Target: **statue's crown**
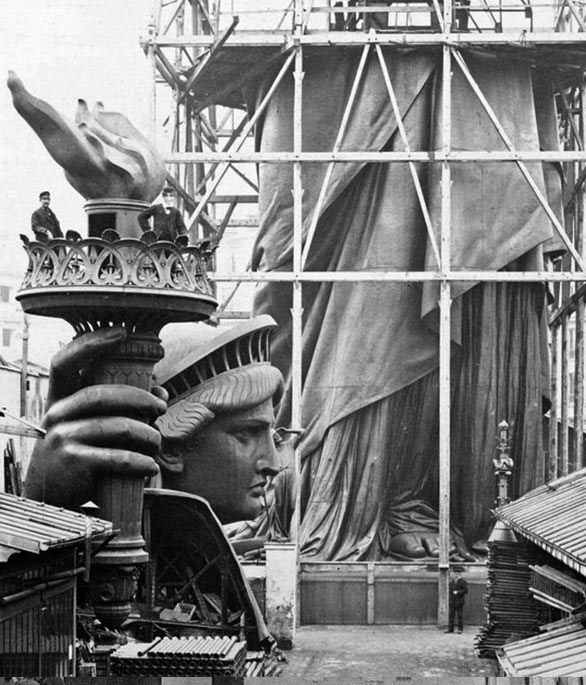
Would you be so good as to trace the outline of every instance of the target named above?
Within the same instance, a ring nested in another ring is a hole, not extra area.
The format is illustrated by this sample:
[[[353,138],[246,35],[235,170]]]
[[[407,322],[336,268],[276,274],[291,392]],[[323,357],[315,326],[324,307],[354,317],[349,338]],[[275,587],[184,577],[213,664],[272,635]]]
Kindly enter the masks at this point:
[[[270,342],[277,325],[270,315],[261,315],[237,325],[202,342],[194,342],[192,349],[187,352],[178,347],[159,363],[156,373],[157,382],[165,388],[169,394],[169,405],[223,374],[257,364],[270,364]],[[200,329],[203,324],[197,324]]]

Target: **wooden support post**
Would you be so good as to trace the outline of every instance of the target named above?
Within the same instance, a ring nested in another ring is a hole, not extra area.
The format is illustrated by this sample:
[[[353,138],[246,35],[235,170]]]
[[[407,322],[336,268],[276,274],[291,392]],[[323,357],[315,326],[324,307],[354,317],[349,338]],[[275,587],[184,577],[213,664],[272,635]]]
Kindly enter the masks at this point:
[[[575,468],[578,469],[584,466],[584,395],[585,319],[586,310],[583,296],[576,303],[574,387],[574,458]],[[576,219],[574,238],[578,252],[585,257],[584,225],[586,217],[586,198],[583,190],[579,195],[579,201],[575,203]],[[583,143],[586,130],[586,114],[584,110],[584,82],[577,93],[576,100],[580,112],[578,146],[583,149]],[[585,170],[578,167],[576,176],[580,177]]]
[[[25,313],[24,315],[22,341],[22,352],[20,380],[20,416],[26,420],[28,417],[28,404],[27,400],[28,394],[28,365],[29,343],[29,315]]]
[[[574,468],[578,469],[584,466],[583,436],[584,432],[584,325],[585,307],[584,300],[580,299],[577,305],[576,312],[575,345],[574,391]]]
[[[157,87],[156,83],[157,75],[157,66],[154,42],[158,34],[161,9],[160,4],[160,0],[153,0],[152,13],[151,20],[148,28],[149,40],[147,50],[147,56],[151,73],[151,83],[149,97],[149,118],[150,122],[149,131],[151,141],[156,147],[157,141]]]
[[[558,452],[559,448],[558,429],[559,386],[558,382],[559,366],[559,337],[560,327],[557,321],[553,326],[551,332],[551,382],[552,404],[550,409],[549,432],[549,461],[546,476],[547,480],[555,480],[558,476]]]
[[[561,362],[560,366],[561,372],[560,385],[561,383],[561,425],[560,448],[560,476],[566,476],[569,472],[569,446],[568,442],[569,426],[569,418],[568,414],[569,400],[568,347],[568,330],[569,324],[568,317],[563,317],[561,324]],[[568,284],[564,284],[562,288],[562,295],[564,300],[568,297]]]
[[[375,609],[375,566],[374,562],[368,562],[367,567],[367,624],[372,626],[375,622],[375,618],[376,614]]]
[[[303,317],[302,282],[296,279],[293,284],[292,317],[292,407],[291,419],[293,428],[302,428],[302,339]],[[302,271],[302,248],[303,226],[302,203],[303,195],[301,162],[295,162],[293,168],[293,270],[295,275]],[[298,41],[295,47],[293,127],[293,145],[294,151],[300,152],[302,148],[302,139],[303,123],[302,119],[303,91],[303,50]],[[301,500],[300,495],[301,488],[297,486],[297,497],[293,522],[292,539],[295,543],[296,575],[296,584],[294,618],[294,628],[298,628],[300,619],[299,604],[299,536]],[[303,15],[303,0],[295,0],[294,11],[294,21],[297,41],[300,37]],[[295,449],[295,475],[297,484],[301,483],[301,469],[299,448]]]
[[[450,453],[451,379],[450,375],[451,317],[451,283],[444,279],[440,284],[439,393],[439,528],[438,625],[443,626],[448,624],[449,598],[450,503]],[[451,268],[451,165],[446,160],[442,163],[441,194],[440,271],[447,274]],[[442,146],[445,153],[451,149],[451,51],[447,43],[443,48],[442,77]],[[448,0],[445,4],[444,24],[447,32],[451,29],[451,4]]]

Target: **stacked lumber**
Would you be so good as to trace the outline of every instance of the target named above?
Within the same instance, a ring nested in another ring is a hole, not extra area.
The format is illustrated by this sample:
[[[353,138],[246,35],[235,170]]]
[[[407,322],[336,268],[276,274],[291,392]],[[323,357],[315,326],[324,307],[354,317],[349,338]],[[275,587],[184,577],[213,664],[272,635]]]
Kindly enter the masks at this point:
[[[539,626],[547,621],[547,611],[541,603],[537,602],[530,592],[531,571],[530,566],[543,561],[544,553],[537,547],[529,543],[506,541],[489,542],[487,590],[484,597],[487,614],[487,623],[481,629],[475,640],[475,647],[479,656],[483,658],[496,658],[495,651],[512,638],[516,639],[533,635],[539,632]]]

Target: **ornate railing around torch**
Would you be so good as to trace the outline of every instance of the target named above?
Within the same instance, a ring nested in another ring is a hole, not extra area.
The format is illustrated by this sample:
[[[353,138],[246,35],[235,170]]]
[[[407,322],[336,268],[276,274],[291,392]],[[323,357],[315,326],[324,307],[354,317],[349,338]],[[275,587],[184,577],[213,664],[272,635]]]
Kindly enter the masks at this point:
[[[44,288],[54,286],[68,286],[72,287],[105,286],[168,289],[186,292],[210,294],[211,288],[205,273],[201,251],[197,246],[180,247],[171,242],[163,241],[148,245],[137,239],[123,239],[112,242],[99,238],[86,238],[73,242],[66,239],[54,239],[47,243],[27,241],[27,252],[29,256],[29,265],[20,289]]]
[[[206,274],[206,262],[211,252],[197,245],[185,245],[164,241],[144,239],[122,238],[110,228],[100,237],[81,238],[78,234],[71,232],[63,239],[53,239],[46,242],[30,241],[25,235],[21,236],[30,261],[18,297],[26,311],[64,318],[79,333],[111,325],[122,325],[130,331],[154,331],[171,321],[186,321],[207,318],[216,306],[211,286]]]

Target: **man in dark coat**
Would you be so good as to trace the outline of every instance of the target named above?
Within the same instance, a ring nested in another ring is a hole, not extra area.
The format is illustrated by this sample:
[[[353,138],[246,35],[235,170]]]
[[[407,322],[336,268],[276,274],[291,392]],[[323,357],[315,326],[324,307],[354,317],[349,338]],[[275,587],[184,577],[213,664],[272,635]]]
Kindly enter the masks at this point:
[[[150,217],[153,217],[153,224],[152,228],[157,236],[157,240],[166,240],[174,242],[178,236],[187,234],[187,228],[180,212],[174,207],[175,195],[172,187],[165,187],[162,194],[163,204],[155,204],[139,214],[138,218],[139,224],[143,232],[151,230],[149,222]]]
[[[38,209],[33,212],[31,218],[31,227],[36,239],[39,240],[63,237],[59,221],[56,215],[49,207],[51,199],[49,191],[44,191],[40,193],[39,198],[41,205]]]
[[[462,576],[461,569],[455,569],[451,575],[449,586],[449,624],[447,632],[453,633],[455,620],[457,620],[458,629],[458,633],[463,633],[463,611],[465,603],[465,596],[468,592],[468,588],[467,583]]]

